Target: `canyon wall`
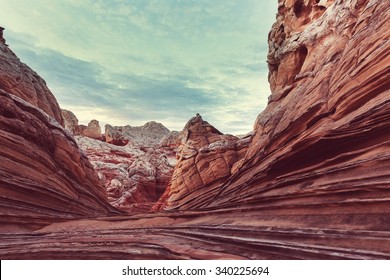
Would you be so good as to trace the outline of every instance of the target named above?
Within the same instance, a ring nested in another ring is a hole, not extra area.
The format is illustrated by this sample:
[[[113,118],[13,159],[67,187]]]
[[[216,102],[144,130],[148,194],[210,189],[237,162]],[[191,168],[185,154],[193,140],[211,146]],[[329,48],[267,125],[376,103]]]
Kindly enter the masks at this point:
[[[266,204],[274,202],[286,206],[307,204],[314,205],[336,204],[340,211],[359,204],[352,212],[363,214],[376,209],[379,218],[390,210],[385,206],[390,197],[390,140],[388,131],[390,127],[390,31],[385,24],[390,18],[388,1],[307,1],[279,1],[279,12],[269,37],[269,51],[268,60],[270,67],[269,77],[272,93],[266,110],[259,115],[255,124],[255,133],[241,168],[218,192],[217,198],[208,205],[218,207],[246,203]]]
[[[318,1],[279,1],[277,20],[269,35],[269,79],[272,91],[267,108],[257,118],[251,143],[245,156],[229,178],[218,184],[200,184],[195,190],[174,192],[166,196],[164,209],[191,209],[240,206],[244,204],[293,206],[335,204],[341,209],[350,207],[354,203],[360,204],[359,214],[374,208],[382,214],[390,210],[385,206],[390,198],[390,141],[389,136],[390,118],[390,31],[385,24],[390,18],[388,1]],[[193,173],[179,164],[174,173],[183,175]]]
[[[41,109],[50,116],[54,118],[58,123],[62,125],[64,124],[60,109],[56,99],[47,86],[45,81],[34,71],[28,66],[20,61],[19,59],[8,46],[3,36],[3,28],[0,26],[0,89],[19,97],[37,107]]]
[[[7,46],[3,37],[0,43],[0,148],[0,187],[1,231],[25,230],[40,227],[53,222],[84,217],[103,216],[119,212],[108,204],[105,191],[87,158],[79,149],[72,135],[61,126],[63,122],[57,102],[43,80],[27,66],[21,62]]]
[[[169,187],[155,207],[158,212],[140,215],[76,220],[49,225],[33,232],[13,234],[0,234],[0,258],[21,258],[160,259],[390,259],[390,146],[390,76],[390,31],[387,27],[390,17],[390,2],[374,0],[319,0],[280,0],[277,18],[269,37],[269,77],[272,91],[267,108],[257,118],[252,135],[242,139],[223,135],[198,115],[186,125],[178,152],[178,163]],[[9,201],[8,206],[12,211],[20,204],[20,209],[25,209],[23,202]],[[15,119],[12,111],[4,114],[8,119],[6,124]],[[30,162],[22,162],[19,168],[29,167]],[[16,190],[26,185],[23,181],[17,183]],[[239,141],[244,141],[243,148],[237,150]],[[22,106],[16,97],[9,97]],[[23,137],[36,134],[26,132]],[[7,211],[4,201],[2,213]],[[22,169],[17,174],[27,174]],[[45,198],[39,203],[48,203]]]

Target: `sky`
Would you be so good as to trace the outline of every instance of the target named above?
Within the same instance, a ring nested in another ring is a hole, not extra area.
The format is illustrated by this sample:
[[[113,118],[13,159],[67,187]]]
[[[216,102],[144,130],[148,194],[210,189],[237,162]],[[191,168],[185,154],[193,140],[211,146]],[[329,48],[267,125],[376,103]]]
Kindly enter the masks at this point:
[[[86,124],[92,119],[97,119],[101,124],[141,126],[148,121],[162,122],[169,130],[181,130],[189,119],[197,113],[222,132],[232,134],[243,134],[252,130],[256,117],[265,107],[270,94],[266,58],[268,50],[267,37],[275,18],[278,1],[249,0],[48,0],[0,0],[0,26],[5,27],[4,35],[8,45],[18,56],[44,79],[55,96],[61,108],[71,110],[78,118],[80,124]]]

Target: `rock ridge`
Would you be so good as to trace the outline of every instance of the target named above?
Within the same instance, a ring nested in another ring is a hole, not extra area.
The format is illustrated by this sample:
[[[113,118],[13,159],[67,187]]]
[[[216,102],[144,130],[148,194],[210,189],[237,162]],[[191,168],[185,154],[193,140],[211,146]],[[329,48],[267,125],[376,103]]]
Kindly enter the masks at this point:
[[[232,135],[225,135],[207,122],[202,119],[201,115],[198,114],[188,121],[178,138],[180,141],[176,156],[178,161],[173,172],[172,178],[166,191],[160,199],[152,209],[152,211],[157,211],[170,208],[173,206],[177,207],[182,204],[186,204],[186,200],[192,201],[197,197],[199,192],[203,192],[205,188],[210,188],[219,184],[230,176],[233,170],[238,168],[239,161],[245,154],[250,142],[250,137],[242,139]],[[179,209],[186,209],[184,206]],[[202,207],[198,205],[195,207]]]
[[[5,43],[5,39],[1,35],[0,46],[0,89],[15,95],[40,108],[62,125],[63,125],[63,119],[56,99],[47,86],[46,83],[38,74],[25,64],[21,62],[17,56],[11,51]],[[1,29],[1,34],[4,32]]]
[[[38,228],[51,223],[83,217],[90,217],[116,215],[121,212],[108,205],[105,191],[86,156],[80,151],[72,134],[63,128],[63,121],[57,101],[47,87],[43,79],[27,66],[21,62],[11,50],[5,44],[5,40],[1,40],[0,45],[0,177],[0,214],[1,232],[27,231]]]
[[[132,126],[128,125],[124,126],[112,126],[108,124],[105,127],[105,141],[112,144],[123,146],[129,143],[132,145],[148,147],[156,147],[159,143],[163,137],[167,136],[170,132],[163,124],[151,121],[146,123],[142,126]]]
[[[170,185],[153,209],[159,212],[129,216],[88,218],[80,210],[80,218],[60,223],[37,216],[42,225],[37,231],[12,234],[0,234],[0,255],[2,259],[71,259],[314,259],[390,259],[390,142],[388,134],[390,130],[390,60],[390,29],[386,27],[390,21],[390,2],[377,0],[280,0],[278,14],[269,36],[269,78],[272,91],[267,108],[257,117],[252,134],[242,138],[222,134],[199,116],[192,118],[178,138],[177,163]],[[13,142],[30,147],[35,132],[25,128],[16,142],[14,135],[8,136],[15,116],[14,109],[5,111],[2,106],[0,110],[5,121],[0,124],[0,141],[8,141],[2,148]],[[8,206],[15,211],[19,201],[6,201],[1,213],[8,213]],[[31,149],[19,146],[9,150],[1,149],[0,153],[26,151],[31,153]],[[21,162],[19,169],[41,161],[31,161],[34,155],[27,163]],[[20,213],[14,212],[12,218],[3,221],[15,220]],[[23,214],[27,208],[20,197]],[[13,176],[14,180],[24,180],[23,176]],[[25,182],[15,182],[19,189]],[[7,171],[19,173],[18,168]],[[43,199],[46,204],[51,199]]]

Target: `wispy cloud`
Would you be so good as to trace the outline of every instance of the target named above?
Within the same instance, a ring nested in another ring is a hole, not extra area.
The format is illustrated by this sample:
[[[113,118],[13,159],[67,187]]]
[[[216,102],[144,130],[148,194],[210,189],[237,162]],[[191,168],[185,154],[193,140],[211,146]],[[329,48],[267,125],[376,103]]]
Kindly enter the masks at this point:
[[[25,0],[15,1],[0,0],[2,24],[6,27],[6,39],[17,55],[34,69],[46,80],[62,107],[73,110],[82,123],[94,118],[99,119],[102,123],[139,125],[150,120],[160,121],[171,129],[180,130],[191,116],[198,112],[219,129],[227,133],[244,133],[252,129],[256,116],[265,106],[269,90],[266,65],[267,35],[273,21],[277,3],[273,1],[241,0],[233,1],[211,1],[173,0],[161,1],[129,0],[103,1],[81,0],[61,0],[50,2],[42,0],[29,1]]]

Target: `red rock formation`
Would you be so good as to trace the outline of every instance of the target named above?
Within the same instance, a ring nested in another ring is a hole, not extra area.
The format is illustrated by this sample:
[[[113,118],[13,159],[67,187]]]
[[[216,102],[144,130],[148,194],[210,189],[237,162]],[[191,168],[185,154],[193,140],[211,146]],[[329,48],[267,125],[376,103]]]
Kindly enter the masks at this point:
[[[347,207],[351,200],[362,201],[362,211],[368,207],[373,207],[389,197],[390,156],[387,152],[389,147],[389,102],[390,75],[389,44],[390,30],[382,24],[388,21],[390,14],[380,12],[388,10],[390,4],[379,1],[324,1],[317,4],[313,1],[279,1],[279,13],[269,37],[270,49],[268,58],[270,66],[270,80],[272,92],[267,108],[258,117],[252,142],[240,166],[229,179],[215,185],[200,184],[202,188],[186,190],[187,185],[181,183],[173,196],[167,196],[166,209],[191,209],[199,207],[230,207],[244,203],[269,204],[285,204],[290,207],[299,204],[338,203],[340,208]],[[196,168],[184,168],[187,174],[196,173]],[[175,201],[176,192],[183,192],[181,201]],[[313,208],[312,213],[319,213]],[[181,168],[180,162],[176,168]]]
[[[361,208],[358,212],[377,207],[378,212],[384,199],[389,199],[389,188],[390,171],[388,130],[390,125],[390,78],[390,41],[390,30],[382,24],[390,19],[390,14],[381,12],[389,10],[390,4],[382,1],[337,1],[321,8],[321,16],[312,17],[317,5],[308,0],[303,3],[310,3],[299,10],[295,4],[303,1],[280,1],[278,18],[270,34],[270,81],[273,92],[268,107],[259,116],[255,125],[256,132],[241,171],[233,176],[210,205],[232,205],[243,201],[261,203],[278,199],[278,204],[315,203],[338,203],[340,211],[349,205],[350,201],[361,201]],[[246,185],[244,194],[240,197],[225,199],[229,193],[234,193],[242,184]],[[292,24],[294,17],[307,18],[300,24]],[[288,30],[283,37],[280,33],[281,29]]]
[[[290,209],[286,208],[282,216],[279,207],[272,207],[252,206],[217,210],[158,213],[151,215],[140,215],[128,217],[102,218],[96,220],[88,219],[54,224],[31,233],[26,233],[9,235],[0,233],[0,259],[7,259],[284,259],[390,259],[389,231],[390,215],[383,216],[381,221],[374,217],[375,209],[363,214],[352,216],[339,212],[337,205],[325,205],[320,207],[323,212],[321,224],[327,223],[333,227],[319,227],[314,216],[307,215],[305,207]],[[357,208],[359,204],[351,205],[350,211]],[[372,218],[368,224],[366,215]]]
[[[359,252],[369,252],[373,258],[390,258],[389,234],[390,168],[390,136],[390,32],[386,24],[390,19],[390,1],[320,1],[298,1],[279,1],[279,13],[269,37],[270,46],[269,57],[270,72],[269,77],[272,91],[267,108],[256,119],[254,136],[245,157],[229,178],[213,185],[201,184],[194,189],[182,183],[161,201],[165,209],[180,210],[199,208],[208,213],[214,209],[234,209],[247,212],[245,225],[271,226],[270,233],[277,235],[286,230],[292,236],[298,231],[303,234],[300,245],[275,238],[275,242],[285,248],[292,246],[289,257],[322,258],[340,257],[367,258],[371,256],[359,256]],[[199,166],[183,168],[179,163],[174,173],[195,174]],[[329,238],[330,247],[309,237],[309,231],[316,238]],[[308,246],[311,255],[318,248],[317,255],[303,256],[307,250],[303,246]],[[379,235],[383,246],[370,243]],[[338,237],[348,241],[342,244],[337,241]],[[324,233],[338,233],[331,237]],[[228,223],[241,223],[234,219]],[[277,251],[282,252],[273,245],[269,245]],[[360,244],[353,249],[352,243]]]
[[[60,109],[55,98],[46,85],[46,82],[35,72],[25,64],[21,62],[17,56],[10,50],[6,44],[1,31],[0,36],[0,89],[17,96],[40,108],[50,116],[57,120],[57,122],[63,125],[63,121]]]
[[[175,173],[180,171],[183,176],[192,174],[196,183],[205,177],[209,184],[195,184],[186,178],[177,178],[171,182],[185,181],[180,184],[172,185],[159,207],[177,211],[163,212],[129,217],[90,219],[53,224],[31,233],[9,235],[0,233],[0,258],[56,258],[205,259],[209,258],[254,259],[390,259],[390,156],[389,152],[390,104],[390,47],[388,23],[390,19],[390,2],[378,0],[338,0],[332,1],[280,0],[277,22],[269,35],[270,46],[269,59],[272,94],[267,108],[257,119],[253,136],[245,156],[228,173],[212,173],[213,165],[200,165],[197,159],[203,146],[211,150],[209,141],[216,144],[224,136],[200,120],[188,124],[189,131],[195,132],[183,138],[180,161]],[[220,158],[222,153],[212,151],[209,159]],[[185,166],[187,159],[195,164]],[[202,173],[193,169],[201,167]]]
[[[35,228],[54,222],[82,217],[102,216],[118,212],[108,204],[104,188],[99,183],[98,178],[91,165],[79,149],[74,139],[57,121],[62,122],[62,116],[57,114],[60,110],[55,99],[45,85],[44,81],[40,78],[29,68],[20,62],[17,58],[5,45],[0,43],[0,159],[0,214],[1,232]]]
[[[0,165],[0,191],[1,195],[0,202],[1,214],[0,219],[2,231],[24,228],[32,228],[56,221],[73,218],[106,215],[111,212],[115,212],[107,203],[105,191],[99,183],[97,176],[87,159],[79,150],[73,137],[68,133],[53,119],[38,108],[13,95],[0,90],[0,99],[1,103],[0,114],[0,153],[1,158]]]
[[[231,175],[231,171],[235,169],[235,165],[245,154],[251,139],[247,138],[243,140],[231,135],[224,135],[204,120],[198,113],[186,125],[180,135],[181,143],[178,149],[177,155],[178,161],[170,183],[168,188],[162,197],[152,210],[155,211],[167,208],[180,207],[180,209],[186,209],[188,208],[180,206],[195,199],[193,194],[200,190],[204,190],[218,185],[225,180]],[[199,205],[192,205],[193,208],[197,208],[202,207]]]
[[[172,147],[154,147],[145,148],[134,145],[118,146],[85,137],[75,136],[80,147],[88,157],[106,187],[109,202],[118,209],[131,213],[141,212],[145,213],[149,211],[152,206],[160,197],[165,190],[171,178],[174,166],[176,163],[175,154]]]

